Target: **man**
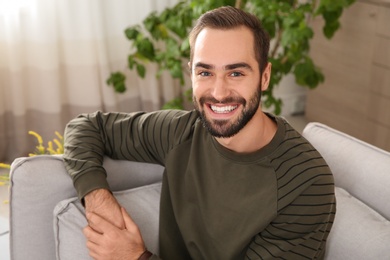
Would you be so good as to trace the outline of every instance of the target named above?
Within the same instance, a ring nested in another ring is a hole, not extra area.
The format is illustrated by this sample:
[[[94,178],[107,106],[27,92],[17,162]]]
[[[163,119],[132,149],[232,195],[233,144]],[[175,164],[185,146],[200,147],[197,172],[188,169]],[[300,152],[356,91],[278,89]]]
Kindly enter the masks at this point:
[[[67,124],[64,161],[80,197],[85,203],[88,226],[84,230],[90,255],[96,259],[200,259],[320,259],[324,256],[326,240],[332,225],[335,213],[335,203],[333,177],[326,163],[317,151],[283,119],[263,112],[260,105],[261,92],[268,88],[272,66],[267,60],[270,40],[256,17],[232,7],[222,7],[206,13],[198,21],[190,35],[191,55],[189,64],[193,89],[194,111],[178,111],[168,110],[149,113],[100,113],[82,115]],[[165,166],[160,207],[160,252],[158,256],[147,251],[138,228],[129,215],[120,206],[110,192],[102,165],[103,154],[113,158],[156,163]]]

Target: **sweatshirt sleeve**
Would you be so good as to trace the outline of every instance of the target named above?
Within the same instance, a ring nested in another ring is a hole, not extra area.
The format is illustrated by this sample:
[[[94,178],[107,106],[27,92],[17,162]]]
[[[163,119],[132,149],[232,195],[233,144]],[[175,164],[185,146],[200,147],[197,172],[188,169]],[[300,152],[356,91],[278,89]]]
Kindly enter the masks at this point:
[[[91,191],[101,188],[110,189],[106,179],[106,172],[102,165],[104,156],[115,157],[115,145],[121,142],[122,136],[118,135],[122,132],[121,122],[126,121],[127,116],[123,114],[106,114],[99,112],[91,114],[83,114],[69,122],[65,129],[64,150],[64,155],[63,159],[67,170],[71,177],[80,199]],[[140,116],[140,114],[134,114],[134,117]]]
[[[321,259],[324,257],[326,242],[328,236],[334,220],[336,209],[336,203],[334,193],[333,179],[325,177],[313,184],[287,206],[280,210],[277,216],[265,229],[255,236],[246,253],[247,259]]]
[[[178,139],[176,137],[180,131],[186,131],[175,126],[184,112],[182,111],[170,111],[166,110],[149,113],[140,112],[134,113],[107,113],[97,112],[90,114],[83,114],[69,122],[65,130],[64,160],[65,166],[73,181],[75,187],[78,193],[79,198],[83,198],[87,194],[93,190],[101,188],[110,189],[106,179],[106,172],[103,166],[103,158],[106,156],[116,159],[154,163],[164,165],[165,156]]]

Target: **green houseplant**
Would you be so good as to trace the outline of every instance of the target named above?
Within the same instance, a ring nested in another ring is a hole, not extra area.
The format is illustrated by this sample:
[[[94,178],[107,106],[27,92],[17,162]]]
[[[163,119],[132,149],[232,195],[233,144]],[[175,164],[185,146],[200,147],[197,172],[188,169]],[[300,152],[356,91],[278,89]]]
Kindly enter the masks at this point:
[[[314,88],[324,80],[324,76],[309,56],[310,40],[313,36],[313,31],[310,27],[310,20],[315,16],[322,16],[324,20],[323,33],[329,40],[340,27],[339,19],[344,9],[352,4],[356,0],[223,0],[189,0],[180,2],[171,8],[167,8],[160,13],[153,12],[144,19],[142,25],[135,25],[126,29],[125,34],[127,39],[131,41],[132,51],[128,56],[128,69],[137,71],[140,77],[144,78],[146,74],[146,63],[157,63],[159,69],[157,76],[161,75],[163,71],[167,70],[173,78],[178,79],[184,86],[186,73],[188,74],[187,63],[190,52],[187,36],[195,20],[202,14],[208,10],[227,5],[234,6],[251,12],[259,17],[270,36],[272,45],[269,55],[269,59],[272,64],[272,74],[269,89],[263,93],[263,103],[266,108],[271,108],[276,114],[280,114],[282,101],[274,96],[274,89],[285,75],[292,73],[295,77],[296,82],[303,87]],[[106,83],[113,86],[116,92],[123,92],[127,89],[125,83],[126,77],[122,71],[112,72]],[[192,97],[188,92],[182,96],[178,97],[165,105],[165,108],[183,108],[183,101],[185,97]]]

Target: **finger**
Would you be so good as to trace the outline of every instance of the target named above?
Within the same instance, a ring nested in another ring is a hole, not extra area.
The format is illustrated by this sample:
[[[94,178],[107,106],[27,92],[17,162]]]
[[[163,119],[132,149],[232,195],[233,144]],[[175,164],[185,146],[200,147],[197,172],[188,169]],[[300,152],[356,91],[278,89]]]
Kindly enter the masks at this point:
[[[121,207],[121,210],[125,225],[126,229],[131,232],[138,231],[138,226],[136,224],[127,212],[125,208]]]
[[[89,212],[88,214],[87,212],[87,217],[89,224],[90,227],[96,231],[102,234],[103,234],[117,227],[113,225],[113,224],[99,215],[95,213]]]
[[[99,246],[94,243],[90,241],[87,241],[86,246],[88,250],[90,256],[94,259],[98,259],[99,255],[100,255],[98,251],[99,250]]]
[[[125,225],[127,230],[131,236],[132,238],[132,243],[134,247],[133,251],[137,250],[142,254],[146,249],[143,239],[138,226],[127,212],[125,208],[121,207],[121,210]],[[138,249],[135,248],[137,247]]]
[[[103,234],[103,230],[100,228],[99,227],[99,223],[100,219],[99,218],[100,216],[96,214],[91,212],[88,212],[87,211],[86,216],[88,223],[89,227],[90,227],[95,231],[101,234]]]
[[[95,244],[99,244],[100,243],[102,234],[101,234],[97,232],[93,229],[90,227],[88,226],[83,229],[83,233],[87,240]]]

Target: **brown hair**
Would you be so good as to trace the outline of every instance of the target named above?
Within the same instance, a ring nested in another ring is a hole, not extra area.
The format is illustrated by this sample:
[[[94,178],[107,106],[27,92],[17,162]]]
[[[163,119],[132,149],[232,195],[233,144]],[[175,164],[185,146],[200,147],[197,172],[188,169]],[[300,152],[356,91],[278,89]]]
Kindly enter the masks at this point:
[[[263,28],[259,19],[254,15],[237,8],[229,6],[224,6],[204,13],[197,21],[189,36],[189,40],[191,49],[190,58],[191,64],[193,59],[195,41],[199,33],[205,28],[222,29],[224,30],[236,28],[240,26],[244,26],[251,30],[254,36],[254,52],[259,65],[260,73],[262,73],[267,65],[268,61],[269,43],[269,37],[267,32]]]

